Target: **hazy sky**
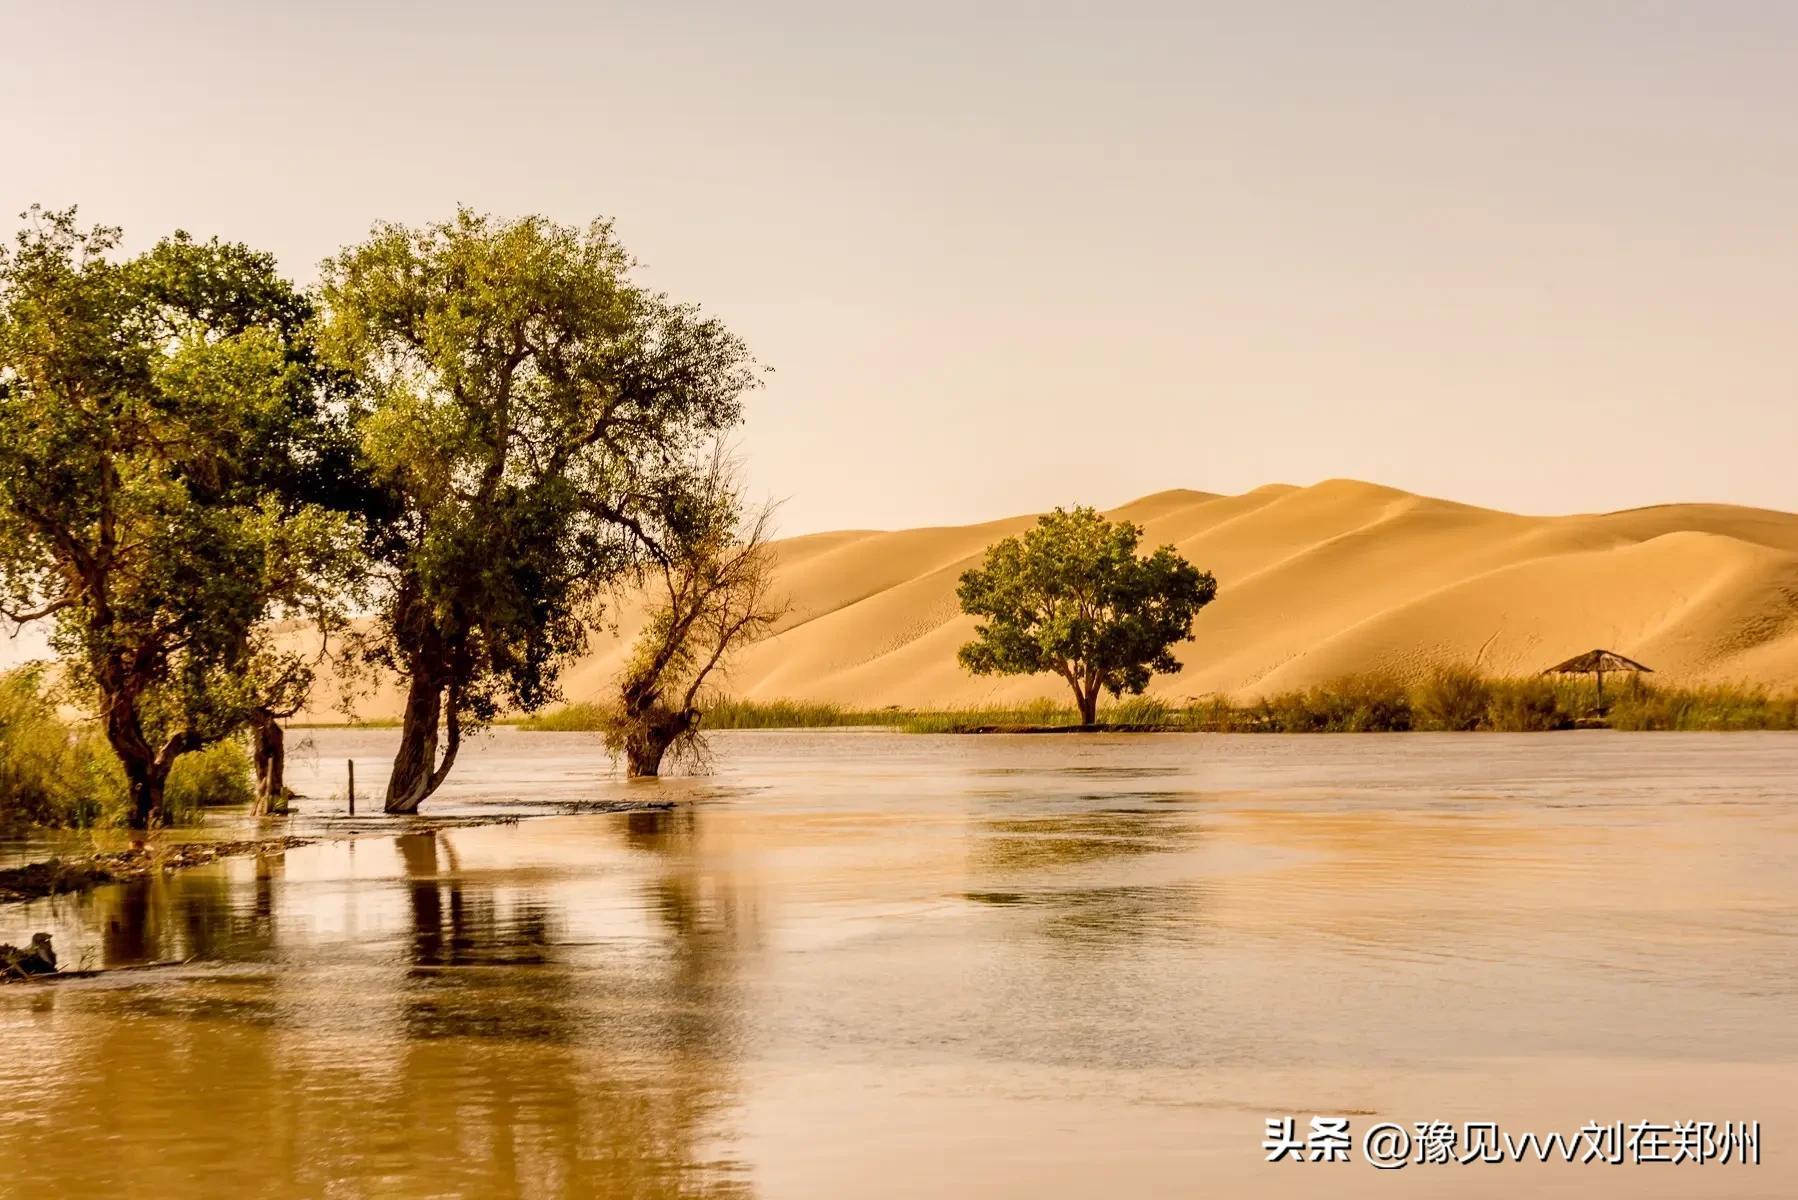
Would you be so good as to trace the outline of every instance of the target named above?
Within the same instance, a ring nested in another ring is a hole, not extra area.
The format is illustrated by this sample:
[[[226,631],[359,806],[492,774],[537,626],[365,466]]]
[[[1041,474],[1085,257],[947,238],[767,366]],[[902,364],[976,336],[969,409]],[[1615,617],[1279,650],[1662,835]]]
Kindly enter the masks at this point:
[[[0,205],[75,204],[144,243],[176,226],[266,246],[299,279],[378,217],[421,222],[469,205],[576,221],[609,214],[655,284],[722,315],[775,370],[741,437],[758,488],[787,497],[783,530],[960,522],[1078,501],[1107,505],[1170,486],[1226,491],[1345,475],[1512,509],[1550,513],[1696,498],[1798,508],[1798,3],[1388,3],[656,4],[88,3],[0,2]]]

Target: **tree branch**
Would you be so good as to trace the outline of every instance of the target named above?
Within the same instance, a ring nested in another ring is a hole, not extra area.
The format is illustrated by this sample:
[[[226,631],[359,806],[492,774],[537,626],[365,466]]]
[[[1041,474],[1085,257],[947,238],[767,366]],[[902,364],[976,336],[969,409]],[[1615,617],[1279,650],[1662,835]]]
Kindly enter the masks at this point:
[[[66,597],[47,604],[37,609],[25,612],[16,612],[10,609],[0,608],[0,615],[19,625],[48,616],[73,606],[75,601],[74,597]]]

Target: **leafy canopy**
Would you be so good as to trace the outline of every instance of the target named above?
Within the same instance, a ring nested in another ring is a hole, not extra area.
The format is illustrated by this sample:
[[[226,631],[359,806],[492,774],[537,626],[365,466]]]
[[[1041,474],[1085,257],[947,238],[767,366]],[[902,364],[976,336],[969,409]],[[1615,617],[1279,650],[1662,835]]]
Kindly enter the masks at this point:
[[[325,265],[323,290],[334,360],[361,379],[368,401],[361,448],[385,498],[377,546],[387,585],[373,656],[409,680],[407,723],[389,792],[390,809],[406,811],[442,782],[465,722],[478,725],[507,707],[531,712],[554,697],[559,667],[582,648],[606,588],[639,562],[650,539],[646,514],[668,511],[703,472],[703,446],[740,419],[740,396],[757,379],[744,345],[718,322],[631,281],[632,261],[604,221],[579,230],[534,217],[503,221],[462,209],[452,221],[417,229],[387,224]],[[448,726],[444,763],[432,764],[438,724]]]
[[[1153,674],[1180,671],[1172,646],[1189,638],[1194,615],[1215,596],[1216,582],[1165,545],[1146,558],[1136,556],[1142,529],[1128,521],[1108,522],[1090,507],[1057,509],[1020,537],[1005,538],[988,549],[983,566],[964,572],[957,592],[964,612],[983,618],[974,640],[959,648],[958,661],[975,675],[1055,673],[1072,686],[1084,720],[1093,721],[1100,688],[1115,696],[1142,693]]]
[[[272,259],[242,246],[173,235],[137,257],[116,259],[117,229],[80,229],[73,213],[33,210],[11,249],[0,250],[0,609],[13,621],[55,617],[53,643],[66,665],[64,679],[102,717],[107,737],[133,785],[139,823],[153,819],[162,782],[176,757],[234,732],[263,698],[271,672],[292,677],[296,665],[264,636],[268,620],[328,603],[354,555],[355,534],[345,516],[313,500],[346,459],[341,438],[335,442],[309,336],[309,305],[275,271]]]

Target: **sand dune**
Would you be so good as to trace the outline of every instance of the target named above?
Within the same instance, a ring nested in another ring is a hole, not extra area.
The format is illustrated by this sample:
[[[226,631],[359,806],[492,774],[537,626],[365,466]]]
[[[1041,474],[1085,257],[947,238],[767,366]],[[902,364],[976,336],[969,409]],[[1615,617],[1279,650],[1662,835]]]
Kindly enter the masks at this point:
[[[1148,496],[1112,511],[1143,525],[1148,546],[1168,543],[1219,578],[1219,597],[1196,621],[1193,641],[1180,649],[1184,672],[1158,680],[1151,693],[1175,700],[1217,693],[1243,698],[1367,670],[1419,675],[1437,664],[1478,661],[1494,673],[1526,673],[1600,644],[1650,663],[1667,682],[1754,682],[1780,688],[1798,686],[1798,514],[1705,504],[1671,505],[1606,514],[1543,518],[1492,511],[1354,481],[1332,480],[1309,487],[1272,485],[1233,497],[1178,490]],[[889,532],[857,531],[811,535],[781,542],[778,587],[792,607],[776,635],[739,656],[728,688],[747,697],[820,699],[858,705],[944,706],[1062,696],[1054,679],[975,679],[958,669],[954,653],[972,629],[953,598],[957,578],[991,542],[1027,527],[1035,518],[1021,516],[977,525]],[[602,698],[637,621],[628,604],[618,612],[618,633],[596,636],[591,654],[567,673],[564,690],[571,700]],[[392,715],[394,698],[381,694],[362,707],[366,716]]]

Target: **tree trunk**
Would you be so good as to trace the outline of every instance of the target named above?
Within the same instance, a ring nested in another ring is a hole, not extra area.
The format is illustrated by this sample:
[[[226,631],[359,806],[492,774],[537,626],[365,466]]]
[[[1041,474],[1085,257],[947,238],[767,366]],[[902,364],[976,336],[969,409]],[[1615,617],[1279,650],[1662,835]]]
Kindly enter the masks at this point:
[[[661,763],[672,740],[652,732],[631,738],[626,744],[627,776],[633,778],[658,777]]]
[[[1097,701],[1100,689],[1100,682],[1078,663],[1069,663],[1058,668],[1058,672],[1069,685],[1073,692],[1081,725],[1086,728],[1096,724]]]
[[[102,686],[105,733],[126,777],[129,808],[128,818],[130,827],[136,830],[146,830],[165,823],[164,794],[170,762],[159,762],[159,756],[146,740],[134,701],[130,695],[110,691]]]
[[[257,815],[266,815],[286,794],[284,782],[284,733],[277,718],[266,709],[258,709],[252,717],[252,749],[256,779],[256,801],[253,812]]]
[[[443,688],[433,682],[415,677],[410,683],[400,736],[400,744],[391,773],[383,810],[389,814],[413,814],[436,787],[434,779]]]
[[[131,811],[130,824],[132,829],[147,830],[166,824],[167,816],[164,806],[164,799],[167,771],[153,764],[127,764],[125,766]]]
[[[666,752],[678,738],[692,729],[697,719],[697,713],[687,712],[671,714],[664,710],[637,716],[625,743],[627,776],[631,778],[657,777]]]

